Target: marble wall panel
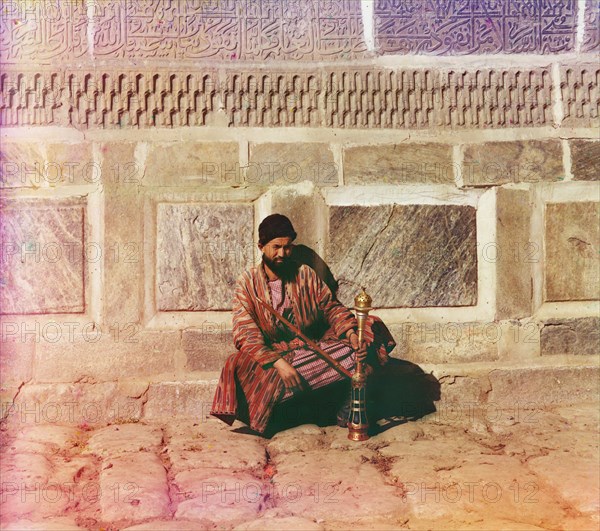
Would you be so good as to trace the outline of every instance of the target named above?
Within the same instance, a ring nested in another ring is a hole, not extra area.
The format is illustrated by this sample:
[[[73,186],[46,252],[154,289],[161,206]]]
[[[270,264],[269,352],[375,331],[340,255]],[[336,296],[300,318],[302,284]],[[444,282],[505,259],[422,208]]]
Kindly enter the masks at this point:
[[[600,180],[600,141],[586,140],[570,140],[571,158],[571,168],[574,180],[595,181]]]
[[[84,204],[75,202],[68,203],[55,200],[15,200],[3,202],[0,220],[0,240],[2,247],[2,289],[0,293],[0,307],[3,314],[83,313],[85,309],[84,282],[85,261],[93,260],[96,253],[85,247],[84,234]]]
[[[329,216],[329,246],[326,260],[340,284],[339,297],[344,304],[351,305],[361,286],[365,286],[377,307],[469,306],[477,303],[476,211],[474,207],[454,205],[386,205],[373,207],[353,206],[331,206]]]
[[[219,204],[159,203],[157,207],[157,229],[156,300],[157,308],[162,311],[181,311],[230,310],[236,278],[246,269],[252,265],[253,255],[253,206],[245,204]]]

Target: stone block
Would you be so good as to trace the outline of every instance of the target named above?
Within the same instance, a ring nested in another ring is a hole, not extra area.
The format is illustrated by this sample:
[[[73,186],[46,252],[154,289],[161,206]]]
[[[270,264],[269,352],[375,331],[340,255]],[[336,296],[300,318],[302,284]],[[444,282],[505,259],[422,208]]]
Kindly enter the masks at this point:
[[[122,454],[133,453],[150,450],[156,452],[158,451],[163,438],[162,431],[159,427],[143,425],[138,423],[132,424],[121,424],[108,426],[95,431],[91,435],[87,444],[87,452],[105,458],[118,456]]]
[[[253,206],[243,204],[188,204],[160,203],[157,208],[157,257],[156,294],[158,310],[166,311],[230,310],[236,278],[253,263]]]
[[[435,418],[450,419],[464,416],[468,412],[470,407],[476,407],[486,403],[486,397],[490,387],[489,382],[486,377],[475,372],[470,375],[459,375],[450,373],[442,368],[439,376],[437,375],[440,386],[440,402],[436,404],[437,413]]]
[[[167,475],[165,468],[158,456],[145,452],[140,452],[110,459],[104,463],[100,475],[100,507],[103,521],[140,521],[152,518],[163,518],[170,515]]]
[[[513,319],[511,320],[505,320],[498,323],[502,332],[498,346],[500,356],[501,360],[521,362],[524,360],[538,358],[540,355],[540,331],[542,327],[541,323],[528,319]]]
[[[600,214],[598,202],[573,202],[571,203],[547,203],[545,213],[545,255],[546,259],[545,280],[545,301],[592,300],[600,298],[600,264],[598,257],[600,250]]]
[[[148,153],[142,182],[144,186],[202,186],[211,185],[238,186],[244,183],[244,169],[240,168],[239,157],[239,145],[234,142],[175,142],[171,143],[148,143]]]
[[[236,351],[233,342],[232,329],[227,330],[224,326],[220,326],[214,323],[207,323],[200,329],[187,329],[183,331],[182,338],[182,347],[186,357],[186,370],[195,371],[214,371],[221,370],[228,356]]]
[[[40,187],[44,181],[44,173],[45,155],[43,151],[43,145],[38,143],[10,142],[3,141],[0,153],[0,187],[5,188],[28,187]]]
[[[600,354],[600,318],[596,317],[589,317],[578,319],[556,319],[544,322],[541,331],[541,355],[547,355],[557,354],[562,355],[596,355]]]
[[[346,147],[344,151],[344,180],[346,184],[421,183],[454,184],[454,170],[452,162],[452,146],[443,144],[429,143],[423,144],[407,144],[373,145]]]
[[[215,378],[206,381],[186,382],[165,382],[150,385],[144,409],[144,420],[153,420],[177,417],[195,418],[200,421],[209,415],[217,384],[218,373],[213,373]]]
[[[50,518],[44,517],[42,522],[34,522],[29,519],[16,520],[6,524],[6,526],[3,526],[3,531],[85,531],[85,528],[77,526],[74,520],[67,518]]]
[[[339,169],[334,161],[332,149],[328,144],[312,142],[299,143],[250,143],[249,165],[246,172],[246,183],[251,184],[271,186],[276,185],[290,185],[305,181],[310,181],[316,186],[337,186]]]
[[[55,185],[74,184],[78,185],[93,184],[99,183],[102,177],[100,165],[94,160],[92,152],[92,144],[89,142],[85,143],[63,143],[49,144],[45,147],[47,153],[43,175],[44,179],[50,186]]]
[[[397,344],[392,356],[414,363],[457,363],[481,361],[494,361],[499,359],[498,344],[501,334],[499,323],[472,323],[408,322],[397,325],[392,325],[388,327]]]
[[[278,516],[274,514],[271,516],[263,516],[262,518],[246,522],[235,527],[233,531],[277,531],[284,529],[287,531],[320,531],[325,529],[322,525],[317,523],[313,520],[299,516]]]
[[[131,323],[114,323],[101,328],[98,324],[92,328],[89,323],[81,327],[74,327],[70,329],[64,324],[59,328],[61,335],[59,342],[42,341],[37,345],[36,356],[36,382],[74,382],[88,379],[95,382],[108,381],[115,381],[127,376],[141,377],[167,373],[174,370],[174,358],[180,350],[180,333],[176,331],[141,331],[139,325]]]
[[[100,182],[100,168],[93,158],[91,143],[78,143],[44,144],[24,142],[3,142],[2,149],[0,153],[0,187],[14,188],[19,187],[51,187],[74,184],[79,185],[91,184]]]
[[[148,385],[143,383],[136,386],[129,385],[125,382],[116,382],[91,384],[87,383],[63,384],[36,384],[24,385],[7,414],[7,421],[23,425],[28,425],[44,423],[97,427],[110,423],[123,421],[134,422],[140,419],[143,401],[141,397]]]
[[[489,242],[490,250],[489,258],[495,260],[496,264],[497,283],[496,292],[496,319],[515,319],[531,315],[532,295],[532,263],[539,261],[541,257],[541,251],[539,242],[530,241],[530,213],[532,208],[529,191],[525,190],[512,190],[500,187],[497,191],[496,204],[496,242]],[[483,260],[486,260],[486,250],[482,247]]]
[[[560,493],[560,497],[581,513],[597,516],[600,509],[600,505],[598,497],[598,479],[600,472],[597,454],[595,459],[583,458],[567,454],[563,451],[543,456],[536,457],[528,461],[528,467],[545,482]]]
[[[124,142],[122,143],[105,143],[100,146],[102,157],[101,167],[104,191],[104,240],[100,248],[105,269],[103,297],[105,322],[110,323],[140,323],[142,310],[144,247],[150,242],[144,242],[143,223],[143,192],[141,187],[143,172],[135,158],[136,143]]]
[[[574,180],[592,181],[596,181],[600,180],[600,141],[586,140],[570,140],[572,167],[572,171]]]
[[[392,0],[384,0],[375,3],[374,14],[375,38],[379,48],[384,54],[412,54],[441,55],[551,53],[574,51],[576,37],[577,15],[576,2],[561,2],[553,12],[546,9],[546,4],[541,3],[524,10],[510,0],[503,0],[489,5],[476,2],[453,4],[419,2],[409,3],[399,3]],[[561,23],[555,27],[557,19]]]
[[[84,203],[78,200],[67,201],[14,199],[5,204],[0,222],[0,240],[3,250],[3,288],[0,293],[0,306],[3,314],[79,313],[85,310],[84,287],[84,260],[88,258],[84,244]]]
[[[476,212],[474,207],[454,205],[386,205],[373,207],[351,206],[331,206],[329,210],[329,243],[326,261],[340,284],[338,296],[349,307],[361,286],[366,286],[376,306],[381,308],[400,307],[467,306],[477,304]]]
[[[488,395],[488,402],[494,404],[498,407],[532,407],[539,408],[551,405],[568,405],[596,401],[599,393],[599,367],[583,367],[547,367],[492,370],[488,375],[491,386],[491,390]]]
[[[4,320],[2,323],[3,336],[0,345],[0,375],[2,387],[8,384],[20,384],[28,381],[32,378],[35,347],[35,343],[30,340],[28,341],[21,337],[10,337],[5,334],[12,329],[16,331],[20,330],[18,323],[8,323]]]
[[[564,172],[562,158],[562,147],[559,140],[528,140],[525,141],[491,142],[467,145],[465,149],[461,174],[465,186],[495,186],[513,182],[552,182],[564,179]]]
[[[375,514],[382,517],[399,518],[408,511],[408,507],[402,504],[396,495],[396,488],[388,483],[385,477],[371,461],[373,454],[368,448],[355,448],[361,443],[354,443],[354,451],[330,449],[326,452],[316,451],[296,452],[278,456],[274,463],[277,469],[275,479],[274,490],[270,497],[280,510],[317,520],[322,519],[350,523],[365,515],[364,507],[368,505],[370,514]],[[327,463],[334,462],[347,473],[341,476],[335,467],[331,467]]]

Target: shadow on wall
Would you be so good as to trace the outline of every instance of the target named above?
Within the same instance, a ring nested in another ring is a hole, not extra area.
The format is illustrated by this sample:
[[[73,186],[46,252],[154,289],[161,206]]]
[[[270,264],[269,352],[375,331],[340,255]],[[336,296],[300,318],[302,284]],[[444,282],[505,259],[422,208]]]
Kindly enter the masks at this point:
[[[336,298],[338,288],[338,284],[326,262],[312,249],[304,245],[300,244],[293,247],[292,259],[301,264],[305,264],[311,267],[317,274],[320,278],[329,288]]]

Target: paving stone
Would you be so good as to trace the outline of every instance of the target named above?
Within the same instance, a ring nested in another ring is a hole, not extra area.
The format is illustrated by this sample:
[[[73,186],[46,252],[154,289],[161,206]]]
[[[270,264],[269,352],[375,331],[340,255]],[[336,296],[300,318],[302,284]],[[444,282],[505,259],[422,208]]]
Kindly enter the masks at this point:
[[[267,450],[271,458],[283,453],[287,453],[312,450],[316,449],[322,444],[325,431],[318,426],[309,424],[295,427],[275,434],[269,441],[267,445]]]
[[[54,468],[49,458],[43,455],[26,453],[6,456],[0,465],[0,470],[2,470],[2,481],[4,485],[10,484],[18,486],[29,490],[33,490],[48,484],[54,472]]]
[[[103,463],[100,475],[100,502],[103,521],[138,521],[153,518],[163,518],[169,516],[169,500],[166,470],[157,456],[146,452],[142,452],[109,459]]]
[[[559,492],[561,498],[565,499],[580,512],[597,515],[600,508],[600,502],[598,498],[598,479],[600,475],[600,466],[598,462],[598,455],[593,459],[571,455],[565,455],[561,452],[556,454],[533,458],[527,462],[528,467],[540,477],[544,483],[549,484]]]
[[[202,528],[199,527],[201,524],[203,529],[212,527],[212,521],[206,519],[203,526],[202,521],[187,521],[180,519],[175,520],[156,520],[123,528],[122,531],[197,531]]]
[[[25,519],[19,520],[9,523],[2,524],[0,528],[3,531],[85,531],[85,528],[79,526],[72,520],[68,518],[57,518],[55,519],[45,519],[42,521],[33,521]]]
[[[171,470],[173,474],[192,469],[208,468],[231,469],[240,470],[262,468],[266,463],[266,455],[263,440],[252,434],[234,433],[231,428],[217,419],[211,419],[205,422],[196,423],[197,425],[181,423],[167,429],[167,434],[169,438],[166,448],[171,464]]]
[[[247,441],[229,441],[207,440],[193,446],[193,450],[183,450],[176,447],[169,447],[168,454],[172,464],[172,469],[174,473],[187,470],[208,467],[216,467],[224,469],[246,469],[260,467],[266,463],[266,459],[264,447],[258,443],[249,445]]]
[[[41,424],[39,425],[27,426],[21,429],[17,436],[20,440],[38,442],[44,444],[55,445],[64,448],[71,448],[74,442],[78,441],[82,433],[81,429],[69,426],[64,426],[49,424]]]
[[[369,460],[374,453],[367,449],[357,451],[330,450],[326,452],[312,451],[287,454],[275,460],[277,472],[273,479],[275,490],[273,498],[277,506],[293,515],[307,518],[351,521],[363,515],[366,507],[373,514],[382,515],[402,515],[404,512],[400,502],[399,492],[395,487],[386,484],[382,473]]]
[[[121,424],[108,426],[92,433],[87,444],[89,452],[104,457],[113,457],[125,453],[142,451],[147,450],[156,450],[162,441],[162,430],[158,427],[139,424]]]
[[[433,513],[439,518],[460,512],[467,513],[478,513],[484,516],[489,513],[491,506],[495,518],[511,519],[514,514],[519,514],[519,521],[542,527],[548,519],[562,519],[565,515],[563,509],[557,505],[553,493],[543,488],[535,475],[522,468],[518,459],[502,455],[488,454],[481,454],[478,459],[471,459],[468,463],[458,464],[447,470],[443,469],[438,472],[435,483],[419,482],[410,486],[414,491],[407,496],[415,516],[421,516],[430,518]],[[434,462],[437,456],[430,456]]]
[[[230,521],[242,521],[256,518],[263,504],[264,490],[257,484],[245,484],[246,490],[234,491],[230,492],[217,488],[206,491],[202,497],[193,498],[180,503],[175,514],[175,518],[180,518],[196,520],[205,520],[208,515],[213,515],[211,519],[216,519],[223,523]]]
[[[291,531],[319,531],[326,528],[312,520],[296,516],[289,517],[265,517],[249,522],[234,527],[234,531],[278,531],[282,530]]]

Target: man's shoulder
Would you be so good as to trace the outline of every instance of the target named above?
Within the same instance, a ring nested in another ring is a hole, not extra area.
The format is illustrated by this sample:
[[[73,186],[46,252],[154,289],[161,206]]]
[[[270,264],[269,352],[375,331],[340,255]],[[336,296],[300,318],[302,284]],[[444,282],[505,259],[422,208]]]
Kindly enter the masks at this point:
[[[308,265],[304,263],[300,263],[298,269],[298,275],[303,277],[308,278],[312,277],[313,278],[317,276],[316,272],[313,268]]]
[[[238,283],[245,283],[257,277],[258,273],[258,268],[256,265],[245,270],[238,275],[237,279],[236,279]]]

